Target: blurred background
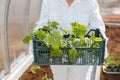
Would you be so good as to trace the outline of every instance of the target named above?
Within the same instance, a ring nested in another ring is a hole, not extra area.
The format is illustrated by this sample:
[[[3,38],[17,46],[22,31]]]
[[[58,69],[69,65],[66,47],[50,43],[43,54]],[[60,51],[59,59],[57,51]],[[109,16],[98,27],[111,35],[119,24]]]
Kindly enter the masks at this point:
[[[28,51],[28,46],[24,45],[22,41],[25,35],[27,35],[29,32],[30,26],[31,26],[39,19],[41,4],[42,0],[0,0],[0,77],[2,77],[9,73],[10,69],[16,65],[19,61],[21,59],[25,56],[29,54],[27,51]],[[100,7],[101,14],[106,25],[118,27],[120,27],[120,0],[98,0]]]

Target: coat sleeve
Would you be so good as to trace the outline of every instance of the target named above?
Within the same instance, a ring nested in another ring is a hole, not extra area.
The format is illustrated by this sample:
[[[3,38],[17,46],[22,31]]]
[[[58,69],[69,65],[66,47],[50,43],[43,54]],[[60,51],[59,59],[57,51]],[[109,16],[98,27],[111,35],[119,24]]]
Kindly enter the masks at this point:
[[[97,0],[88,0],[91,1],[90,12],[90,27],[94,29],[99,28],[103,36],[106,40],[105,49],[105,58],[107,58],[108,54],[107,45],[108,39],[105,34],[105,25],[102,18],[100,14],[98,2],[97,4]]]
[[[38,21],[36,22],[37,26],[33,29],[38,30],[40,28],[42,28],[45,24],[46,26],[48,22],[49,12],[49,1],[51,0],[43,0],[41,8],[40,17]]]
[[[105,34],[105,25],[102,18],[100,14],[99,6],[97,0],[90,0],[90,28],[97,29],[95,28],[99,28],[102,33]]]

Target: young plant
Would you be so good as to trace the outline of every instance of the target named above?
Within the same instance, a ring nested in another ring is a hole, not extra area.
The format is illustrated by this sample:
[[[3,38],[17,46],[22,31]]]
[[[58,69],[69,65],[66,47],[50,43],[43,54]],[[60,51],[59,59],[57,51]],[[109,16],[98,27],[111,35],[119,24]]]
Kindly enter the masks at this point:
[[[69,51],[69,59],[71,63],[75,62],[76,59],[78,55],[77,50],[75,48],[71,48]]]
[[[83,39],[84,38],[87,31],[87,30],[86,26],[75,22],[71,23],[72,27],[72,31],[74,36],[77,38],[77,37],[81,39]]]
[[[65,35],[68,34],[69,30],[68,30],[61,28],[60,29]]]
[[[27,44],[31,41],[29,40],[33,40],[32,39],[35,35],[34,27],[38,25],[36,24],[34,24],[30,29],[30,35],[25,36],[25,38],[23,40],[24,44]]]
[[[44,71],[42,71],[46,74],[39,80],[49,80],[47,73]]]
[[[92,33],[90,39],[91,39],[91,43],[89,45],[95,48],[96,48],[100,47],[100,41],[102,41],[102,38],[100,37],[95,37],[95,33]]]
[[[24,44],[28,44],[30,41],[31,40],[35,37],[37,37],[37,39],[41,40],[39,41],[43,40],[43,42],[46,36],[46,34],[47,34],[54,29],[57,29],[60,24],[58,22],[54,21],[53,22],[49,22],[48,26],[42,26],[44,27],[36,31],[34,29],[35,26],[37,26],[37,24],[35,24],[31,27],[30,31],[30,35],[27,35],[23,40]]]
[[[42,69],[41,68],[40,66],[33,65],[35,66],[31,67],[29,72],[33,74],[36,74],[36,70],[38,69]]]
[[[74,38],[72,42],[72,45],[75,46],[88,47],[89,41],[89,39],[87,38],[80,39],[78,38]]]
[[[59,48],[62,46],[60,46],[62,42],[62,37],[63,37],[60,33],[59,31],[55,30],[54,30],[50,32],[52,33],[47,35],[45,41],[46,39],[47,45],[48,43],[50,47],[51,45],[51,49],[49,50],[51,50],[51,54],[49,55],[54,56],[61,56],[62,54],[62,50]]]
[[[118,67],[120,64],[120,63],[119,59],[118,59],[116,54],[110,54],[105,62],[105,66],[108,67],[113,67],[111,68]]]
[[[72,45],[75,46],[80,46],[80,39],[76,38],[75,37],[72,41]]]
[[[58,29],[58,28],[60,25],[58,22],[54,21],[50,22],[49,21],[48,25],[50,28],[50,30],[57,29]]]

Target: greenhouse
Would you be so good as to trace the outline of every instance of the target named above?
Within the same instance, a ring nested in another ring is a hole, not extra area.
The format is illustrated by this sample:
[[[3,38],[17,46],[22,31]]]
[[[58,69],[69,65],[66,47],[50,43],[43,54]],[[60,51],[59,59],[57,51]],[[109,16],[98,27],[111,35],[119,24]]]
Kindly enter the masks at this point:
[[[80,0],[0,0],[0,80],[120,80],[120,33],[119,35],[120,29],[120,0]],[[72,30],[67,30],[69,25],[68,22],[71,22]],[[89,25],[95,23],[96,28],[92,27],[88,29]],[[67,26],[66,29],[63,27],[58,28],[58,26]],[[104,35],[102,27],[106,30]],[[47,19],[47,27],[45,22]],[[79,7],[83,7],[80,10]],[[42,25],[44,27],[41,27],[41,23]],[[103,21],[103,23],[99,22]],[[99,26],[100,23],[100,28]]]

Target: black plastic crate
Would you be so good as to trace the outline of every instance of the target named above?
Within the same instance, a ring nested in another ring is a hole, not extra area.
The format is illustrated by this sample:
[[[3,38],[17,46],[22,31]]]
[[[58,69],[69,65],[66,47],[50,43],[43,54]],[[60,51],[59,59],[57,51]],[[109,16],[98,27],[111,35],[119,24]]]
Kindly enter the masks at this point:
[[[102,37],[102,41],[96,41],[92,44],[94,45],[94,44],[99,42],[100,43],[100,47],[94,48],[93,46],[89,47],[74,46],[74,48],[76,48],[78,53],[81,52],[83,52],[79,54],[75,61],[71,63],[69,59],[69,55],[68,54],[70,47],[67,47],[62,49],[63,53],[63,55],[59,57],[51,57],[50,54],[50,48],[46,46],[42,46],[41,43],[41,41],[37,40],[39,39],[33,38],[33,48],[34,58],[34,62],[35,64],[48,65],[102,65],[104,61],[105,47],[105,41],[106,41],[104,37],[102,35],[98,29],[94,30],[90,30],[86,35],[86,37],[88,37],[89,39],[90,34],[92,33],[90,32],[95,32],[95,36],[99,37],[100,36]]]

